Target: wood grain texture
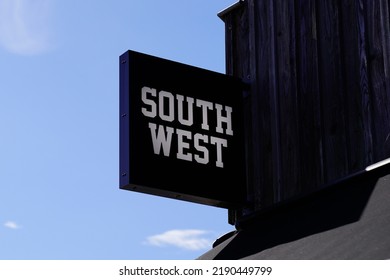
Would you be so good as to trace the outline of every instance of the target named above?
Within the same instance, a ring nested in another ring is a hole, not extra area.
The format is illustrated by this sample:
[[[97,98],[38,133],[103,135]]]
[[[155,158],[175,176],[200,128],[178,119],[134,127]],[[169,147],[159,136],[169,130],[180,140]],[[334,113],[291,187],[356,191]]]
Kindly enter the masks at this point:
[[[376,1],[369,1],[365,2],[367,31],[369,60],[369,79],[371,91],[372,112],[373,122],[373,129],[374,161],[378,161],[387,157],[390,152],[390,123],[389,119],[390,85],[390,67],[389,58],[390,47],[389,24],[389,18],[388,1],[378,0]]]
[[[320,188],[325,185],[360,170],[373,163],[390,156],[390,13],[388,0],[294,0],[290,1],[276,0],[247,0],[225,16],[227,73],[250,82],[249,96],[245,102],[247,126],[246,145],[247,145],[249,209],[255,211]]]

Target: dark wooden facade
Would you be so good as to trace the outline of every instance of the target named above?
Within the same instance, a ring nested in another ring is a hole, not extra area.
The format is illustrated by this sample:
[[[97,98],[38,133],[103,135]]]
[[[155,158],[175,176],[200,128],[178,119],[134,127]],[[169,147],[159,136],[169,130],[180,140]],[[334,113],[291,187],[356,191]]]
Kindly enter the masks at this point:
[[[390,0],[246,0],[219,14],[226,26],[226,50],[227,74],[239,77],[248,82],[249,88],[245,103],[247,138],[248,186],[249,198],[252,202],[249,212],[259,210],[302,194],[314,191],[390,156]],[[236,217],[231,215],[233,224]]]

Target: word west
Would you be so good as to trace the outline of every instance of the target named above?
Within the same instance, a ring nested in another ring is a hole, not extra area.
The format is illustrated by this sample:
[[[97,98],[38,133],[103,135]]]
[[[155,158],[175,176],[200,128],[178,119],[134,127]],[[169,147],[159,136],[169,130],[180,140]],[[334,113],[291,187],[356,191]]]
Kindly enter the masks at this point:
[[[216,122],[215,132],[228,135],[233,136],[232,123],[231,117],[233,109],[229,106],[225,106],[207,101],[170,93],[162,90],[158,91],[154,88],[144,86],[141,91],[141,97],[144,107],[140,110],[144,116],[152,119],[159,118],[164,121],[170,123],[177,121],[183,126],[190,127],[200,123],[194,121],[194,110],[199,110],[201,117],[200,127],[205,133],[210,131],[209,118],[211,114],[215,114]],[[224,167],[223,158],[223,150],[228,147],[228,142],[226,139],[207,135],[209,134],[196,133],[186,130],[149,122],[148,126],[150,130],[153,146],[154,153],[158,155],[162,154],[167,157],[170,157],[171,146],[173,137],[177,137],[177,151],[176,155],[177,159],[189,161],[194,161],[200,164],[209,164],[210,160],[210,152],[209,145],[214,146],[216,155],[216,159],[215,166],[222,168]],[[197,151],[193,153],[189,152],[191,148]],[[186,114],[183,113],[186,109]]]

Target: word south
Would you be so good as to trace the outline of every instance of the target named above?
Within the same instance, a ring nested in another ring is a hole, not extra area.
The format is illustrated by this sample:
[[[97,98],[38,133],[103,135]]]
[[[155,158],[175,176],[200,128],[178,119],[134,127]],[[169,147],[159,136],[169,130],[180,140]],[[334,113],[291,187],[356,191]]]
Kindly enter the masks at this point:
[[[171,149],[172,143],[177,143],[176,158],[181,160],[194,161],[200,164],[215,164],[215,167],[224,168],[223,156],[224,152],[228,147],[228,138],[233,136],[232,121],[232,115],[233,111],[232,107],[211,102],[204,100],[176,94],[166,91],[144,86],[141,90],[141,94],[142,106],[141,111],[144,116],[154,120],[148,123],[149,128],[152,141],[154,154],[169,157],[171,154]],[[160,120],[169,125],[157,124]],[[187,127],[192,129],[188,131]],[[223,136],[223,138],[214,135]],[[173,141],[173,137],[177,138]]]

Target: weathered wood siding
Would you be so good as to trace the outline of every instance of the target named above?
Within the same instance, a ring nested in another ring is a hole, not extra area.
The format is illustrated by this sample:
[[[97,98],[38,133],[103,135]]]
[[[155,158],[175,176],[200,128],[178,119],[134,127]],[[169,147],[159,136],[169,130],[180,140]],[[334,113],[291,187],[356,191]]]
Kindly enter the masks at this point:
[[[245,79],[250,85],[249,94],[245,101],[247,124],[247,148],[249,188],[249,198],[253,203],[253,211],[316,189],[350,174],[363,169],[367,166],[390,156],[390,49],[389,0],[245,0],[240,5],[222,16],[226,26],[226,51],[227,73]]]

